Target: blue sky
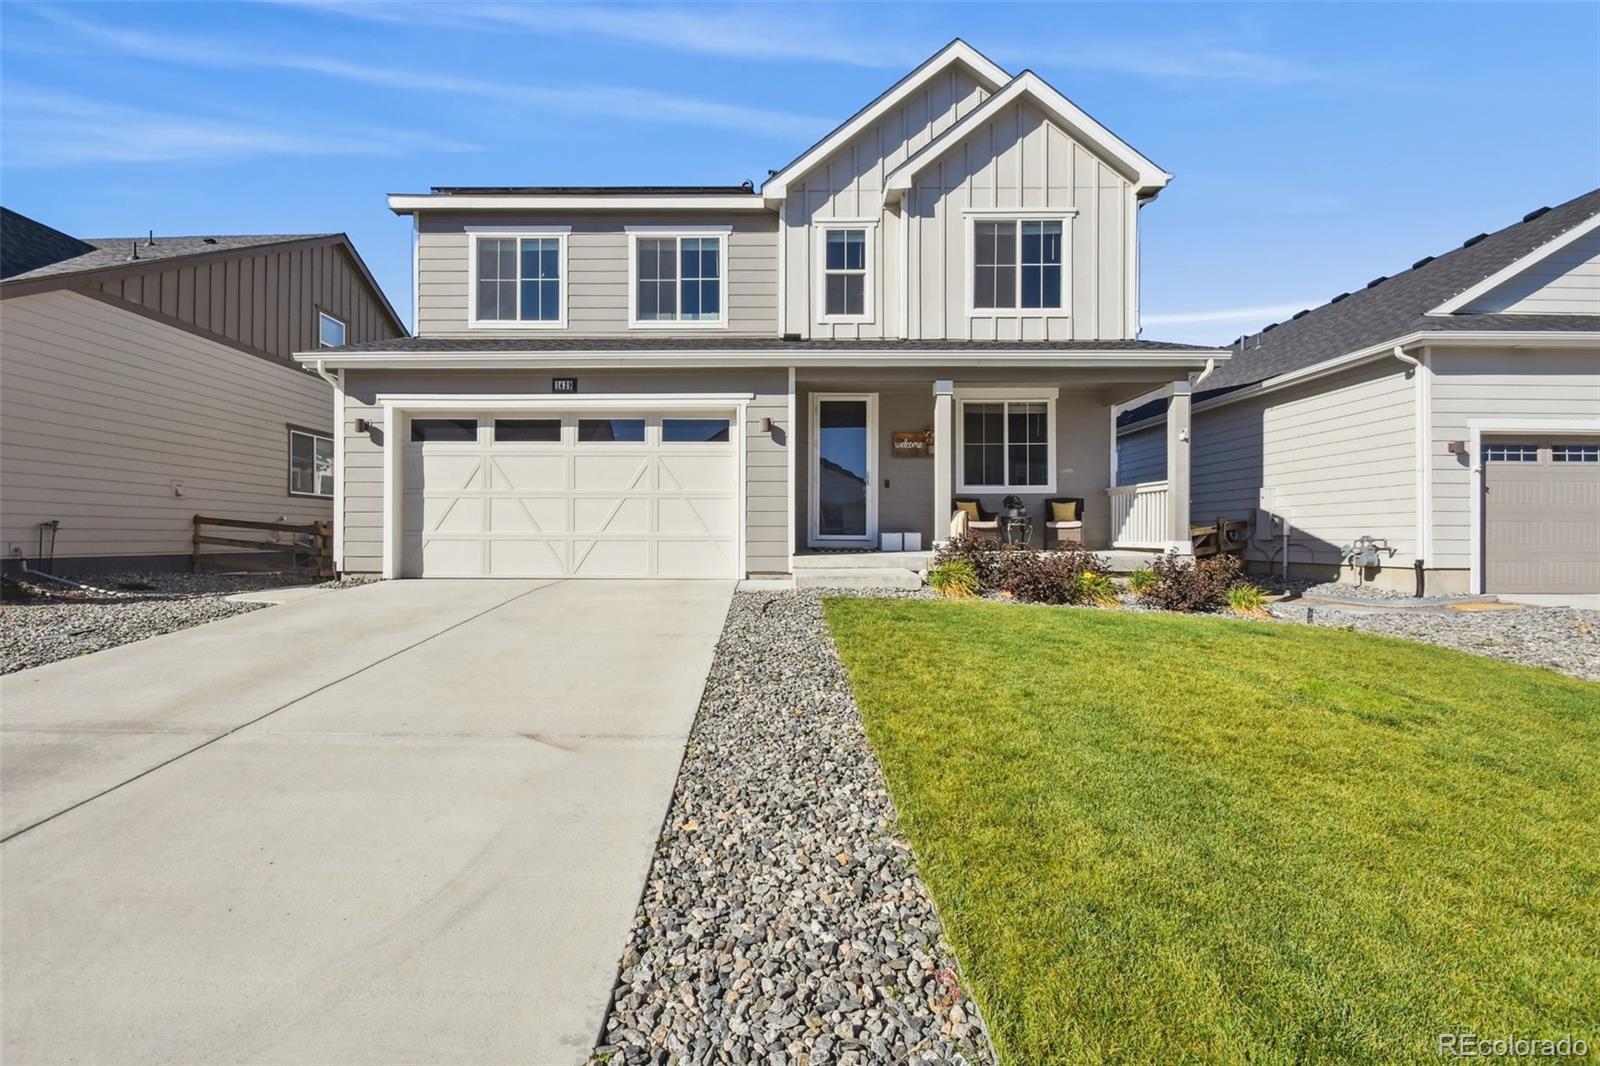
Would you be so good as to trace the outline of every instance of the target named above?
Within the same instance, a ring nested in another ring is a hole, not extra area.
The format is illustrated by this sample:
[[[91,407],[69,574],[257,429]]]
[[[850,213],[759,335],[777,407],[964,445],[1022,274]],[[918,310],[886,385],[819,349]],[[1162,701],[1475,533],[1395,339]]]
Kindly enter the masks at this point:
[[[1142,214],[1145,337],[1219,343],[1600,184],[1600,5],[1045,5],[673,6],[320,3],[0,4],[0,201],[75,235],[348,231],[403,315],[410,308],[409,226],[386,210],[383,194],[445,184],[756,183],[958,34],[1011,71],[1031,68],[1177,178]]]

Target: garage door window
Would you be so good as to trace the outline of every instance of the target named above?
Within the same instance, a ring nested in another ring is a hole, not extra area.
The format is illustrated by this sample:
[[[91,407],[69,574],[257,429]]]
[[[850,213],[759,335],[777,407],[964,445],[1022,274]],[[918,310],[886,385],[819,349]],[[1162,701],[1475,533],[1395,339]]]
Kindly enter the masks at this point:
[[[1538,447],[1532,444],[1490,444],[1483,447],[1483,456],[1486,461],[1503,462],[1538,462]]]
[[[728,442],[730,433],[730,424],[728,419],[707,418],[669,418],[662,421],[662,439],[664,443],[699,443]]]
[[[414,419],[411,423],[410,441],[417,443],[440,443],[444,442],[471,443],[477,440],[477,421],[473,419]]]
[[[1552,459],[1556,462],[1569,462],[1600,463],[1600,444],[1563,444],[1559,443],[1552,446]]]
[[[494,439],[496,443],[559,443],[561,439],[561,421],[555,417],[543,419],[497,419],[494,423]]]
[[[634,443],[643,442],[645,438],[645,421],[641,419],[588,419],[579,419],[578,426],[578,438],[580,442],[601,442]]]

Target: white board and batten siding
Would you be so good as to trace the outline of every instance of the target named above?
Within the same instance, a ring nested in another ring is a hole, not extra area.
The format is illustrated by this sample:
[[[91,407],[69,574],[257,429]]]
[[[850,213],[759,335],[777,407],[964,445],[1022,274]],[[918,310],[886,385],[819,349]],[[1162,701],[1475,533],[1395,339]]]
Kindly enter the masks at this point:
[[[1462,313],[1579,314],[1600,316],[1600,231],[1594,231],[1557,250],[1504,283],[1465,306]]]
[[[423,217],[417,237],[418,336],[569,336],[626,334],[630,328],[630,227],[653,226],[688,231],[700,227],[727,227],[724,300],[728,321],[725,328],[708,329],[691,325],[681,331],[698,335],[774,335],[777,331],[777,218],[764,212],[733,215],[675,214],[668,216],[519,214]],[[566,272],[567,328],[532,330],[511,325],[469,324],[470,230],[515,233],[518,227],[568,226]],[[679,331],[652,325],[650,337]]]
[[[192,551],[192,515],[303,523],[332,518],[331,499],[288,495],[289,423],[324,433],[332,432],[332,391],[324,381],[295,367],[250,354],[76,292],[55,290],[6,300],[3,306],[4,386],[0,391],[0,453],[3,457],[3,537],[7,552],[19,545],[30,560],[37,558],[38,523],[59,518],[55,557],[183,555]]]
[[[735,393],[754,395],[745,409],[744,461],[745,495],[745,570],[749,573],[785,572],[789,569],[787,440],[788,378],[785,368],[767,370],[675,371],[507,371],[347,370],[344,434],[345,470],[343,568],[351,572],[380,573],[383,563],[383,409],[377,398],[383,395],[426,395],[431,397],[551,395],[552,376],[577,376],[583,412],[638,416],[639,410],[607,412],[606,395],[670,395],[686,397]],[[356,428],[358,418],[376,424],[364,433]],[[772,419],[774,431],[762,431],[762,418]],[[510,417],[534,417],[507,410]]]

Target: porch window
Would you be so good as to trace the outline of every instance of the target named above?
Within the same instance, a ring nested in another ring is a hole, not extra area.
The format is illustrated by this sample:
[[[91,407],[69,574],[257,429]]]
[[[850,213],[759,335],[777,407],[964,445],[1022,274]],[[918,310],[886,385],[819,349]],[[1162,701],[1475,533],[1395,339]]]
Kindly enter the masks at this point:
[[[960,482],[963,491],[1026,489],[1045,492],[1054,491],[1053,476],[1052,402],[1046,399],[1009,401],[966,401],[961,403],[960,428]]]
[[[975,310],[1054,310],[1063,308],[1063,222],[1059,220],[1002,219],[973,221],[973,270],[972,305]]]

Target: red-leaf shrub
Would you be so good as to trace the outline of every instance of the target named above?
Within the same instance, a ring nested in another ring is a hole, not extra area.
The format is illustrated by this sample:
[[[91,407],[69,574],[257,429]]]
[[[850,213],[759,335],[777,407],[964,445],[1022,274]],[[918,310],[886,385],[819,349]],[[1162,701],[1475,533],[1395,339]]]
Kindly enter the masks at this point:
[[[1213,611],[1226,605],[1228,589],[1238,581],[1243,561],[1236,555],[1222,554],[1194,561],[1170,551],[1150,565],[1157,578],[1154,587],[1141,594],[1141,601],[1161,609],[1184,612]]]

